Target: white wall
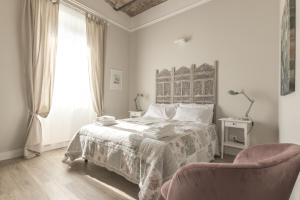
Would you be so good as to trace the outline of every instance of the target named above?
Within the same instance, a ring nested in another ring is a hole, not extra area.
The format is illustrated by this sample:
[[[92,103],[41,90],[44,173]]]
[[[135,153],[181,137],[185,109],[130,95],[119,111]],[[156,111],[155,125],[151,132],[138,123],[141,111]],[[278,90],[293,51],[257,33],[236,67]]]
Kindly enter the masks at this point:
[[[24,145],[24,140],[26,132],[27,115],[25,99],[22,84],[24,79],[22,74],[24,67],[21,62],[20,43],[20,13],[21,9],[19,0],[12,0],[8,1],[0,1],[0,12],[1,14],[0,21],[0,91],[1,95],[0,100],[0,153],[20,148]]]
[[[219,60],[219,68],[218,117],[225,116],[242,116],[249,103],[241,96],[232,97],[226,93],[231,89],[245,89],[256,101],[251,114],[255,122],[255,126],[251,138],[251,144],[278,142],[278,80],[279,22],[279,0],[242,0],[214,0],[206,4],[154,25],[131,34],[130,73],[130,107],[133,108],[133,99],[137,92],[145,93],[144,107],[155,101],[155,69],[178,67],[183,65],[200,64],[207,62],[213,64],[215,60]],[[192,36],[191,42],[185,46],[181,47],[173,44],[174,40],[183,36]]]
[[[4,1],[0,1],[0,11],[1,15],[0,20],[0,88],[1,95],[0,102],[0,158],[9,156],[11,151],[23,148],[25,142],[27,121],[28,120],[26,102],[23,86],[25,77],[23,74],[24,66],[21,61],[20,42],[20,25],[22,9],[22,3],[18,0],[9,0]],[[128,74],[129,58],[128,54],[129,44],[129,33],[120,28],[113,25],[109,25],[108,30],[107,51],[106,58],[105,81],[105,103],[104,112],[119,117],[127,117],[128,113]],[[123,91],[113,91],[109,89],[109,84],[110,68],[121,69],[124,75]],[[84,0],[85,4],[92,6],[96,10],[102,10],[96,6],[98,1],[92,0]],[[17,151],[18,155],[22,151]],[[11,154],[15,155],[16,151]],[[97,6],[101,7],[101,3]]]
[[[297,22],[296,20],[297,26],[297,36],[296,65],[296,92],[286,96],[279,96],[279,118],[280,142],[285,143],[295,143],[300,144],[300,125],[299,121],[300,117],[300,80],[300,72],[298,67],[300,64],[300,47],[299,49],[300,41],[300,6],[297,1]],[[280,19],[283,11],[284,0],[281,0],[281,12]],[[277,70],[280,71],[280,69]],[[279,83],[280,85],[280,80]]]
[[[129,101],[128,103],[129,97],[129,87],[128,83],[129,73],[129,33],[113,25],[109,25],[108,29],[107,48],[106,58],[105,79],[105,90],[104,109],[104,113],[108,115],[112,115],[119,118],[123,118],[128,117]],[[110,90],[110,74],[111,69],[115,69],[123,71],[123,90]]]

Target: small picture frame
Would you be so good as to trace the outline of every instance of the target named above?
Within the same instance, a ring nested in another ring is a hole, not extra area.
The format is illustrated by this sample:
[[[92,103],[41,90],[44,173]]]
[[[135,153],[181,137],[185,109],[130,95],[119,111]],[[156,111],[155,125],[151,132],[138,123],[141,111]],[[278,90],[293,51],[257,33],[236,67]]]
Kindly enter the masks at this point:
[[[123,74],[123,72],[121,70],[111,69],[110,84],[110,89],[113,90],[122,90]]]

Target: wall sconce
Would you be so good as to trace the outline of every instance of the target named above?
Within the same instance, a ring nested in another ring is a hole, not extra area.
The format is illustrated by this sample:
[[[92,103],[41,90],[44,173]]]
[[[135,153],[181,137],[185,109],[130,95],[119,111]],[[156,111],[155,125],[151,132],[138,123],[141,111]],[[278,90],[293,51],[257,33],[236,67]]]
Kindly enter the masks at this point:
[[[187,44],[191,39],[191,37],[183,37],[181,38],[180,38],[174,41],[174,44],[179,46],[183,46]]]

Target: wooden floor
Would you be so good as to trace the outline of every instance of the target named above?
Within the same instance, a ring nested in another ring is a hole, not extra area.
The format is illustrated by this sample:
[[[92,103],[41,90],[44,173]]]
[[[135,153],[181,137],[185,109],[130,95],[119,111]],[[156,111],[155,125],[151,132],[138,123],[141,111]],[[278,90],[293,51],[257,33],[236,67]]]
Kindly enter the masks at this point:
[[[45,153],[41,156],[30,160],[18,159],[6,161],[0,163],[0,200],[47,200],[45,199],[58,200],[132,200],[137,199],[138,191],[139,191],[138,186],[127,181],[122,177],[90,163],[86,164],[81,160],[74,162],[71,167],[61,162],[65,149],[61,149]],[[228,157],[224,160],[218,160],[215,162],[232,162],[232,157]]]

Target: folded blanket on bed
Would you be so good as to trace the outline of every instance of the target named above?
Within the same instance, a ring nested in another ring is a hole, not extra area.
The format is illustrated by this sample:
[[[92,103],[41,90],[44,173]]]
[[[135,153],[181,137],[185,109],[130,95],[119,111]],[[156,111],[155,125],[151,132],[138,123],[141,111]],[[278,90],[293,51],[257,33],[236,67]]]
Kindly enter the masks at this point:
[[[115,121],[106,121],[100,122],[96,121],[96,124],[100,126],[110,126],[115,125],[118,123]]]
[[[147,118],[143,117],[141,118],[133,118],[125,119],[121,120],[129,123],[132,123],[142,125],[151,125],[163,122],[164,121],[166,120],[154,118]]]
[[[97,117],[96,120],[96,124],[102,126],[111,126],[116,124],[117,123],[115,117],[111,116],[104,116],[100,117]]]
[[[143,134],[146,138],[147,137],[155,139],[159,139],[174,135],[175,134],[174,125],[167,123],[162,123],[157,125],[151,126],[148,129],[144,130]]]

